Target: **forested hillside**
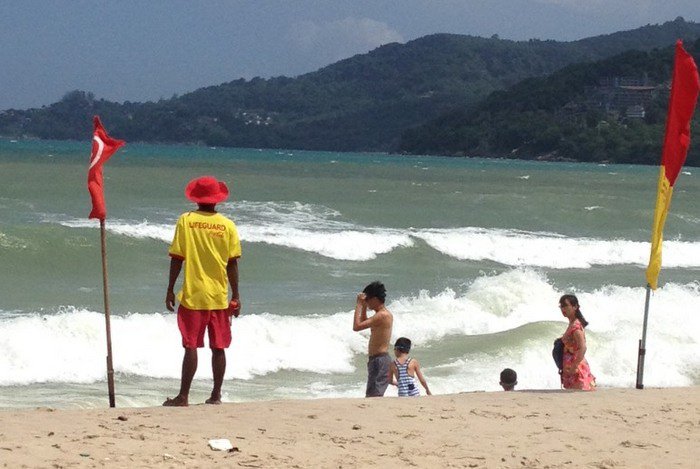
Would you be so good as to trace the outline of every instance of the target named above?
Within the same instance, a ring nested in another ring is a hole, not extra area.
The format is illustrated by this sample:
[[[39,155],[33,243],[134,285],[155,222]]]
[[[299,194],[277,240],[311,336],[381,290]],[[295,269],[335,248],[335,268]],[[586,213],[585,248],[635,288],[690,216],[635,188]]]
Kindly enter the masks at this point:
[[[570,65],[548,77],[527,79],[505,91],[495,92],[471,111],[459,110],[446,114],[431,122],[405,133],[398,150],[406,153],[481,156],[534,159],[656,164],[660,157],[667,111],[674,53],[673,46],[648,52],[630,51],[599,62]],[[689,165],[700,166],[700,145],[691,145],[687,161]],[[695,57],[696,63],[700,63],[700,40],[684,46]],[[691,130],[695,138],[700,138],[700,113],[696,113]]]
[[[406,151],[436,147],[414,141],[421,132],[404,135],[407,130],[416,128],[450,112],[468,115],[493,92],[506,89],[530,77],[544,77],[572,63],[597,60],[634,48],[644,50],[668,46],[680,37],[692,42],[700,36],[700,25],[679,19],[668,23],[571,42],[530,40],[519,42],[499,39],[443,34],[430,35],[404,44],[388,44],[366,54],[358,55],[296,78],[279,77],[267,79],[236,80],[156,102],[140,103],[114,103],[99,99],[85,91],[71,91],[59,102],[37,109],[0,111],[0,135],[17,138],[85,139],[91,132],[91,116],[98,113],[113,135],[131,141],[204,144],[218,146],[258,147],[355,151],[392,151],[400,147]]]

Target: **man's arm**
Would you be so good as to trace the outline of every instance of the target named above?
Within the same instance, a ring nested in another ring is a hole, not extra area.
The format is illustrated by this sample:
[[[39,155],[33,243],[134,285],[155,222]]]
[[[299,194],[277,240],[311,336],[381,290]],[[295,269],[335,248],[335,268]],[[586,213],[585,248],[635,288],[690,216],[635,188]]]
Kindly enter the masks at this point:
[[[169,281],[166,293],[166,297],[165,301],[166,307],[169,311],[174,311],[175,300],[174,289],[175,284],[177,279],[179,275],[183,264],[183,260],[175,257],[171,257],[169,277]]]
[[[238,263],[238,258],[233,258],[228,261],[226,269],[228,279],[232,293],[231,300],[232,302],[235,301],[237,306],[230,309],[230,313],[235,317],[239,317],[241,306],[239,295],[238,282],[239,284]]]
[[[367,310],[366,297],[364,293],[359,293],[357,296],[355,312],[354,313],[353,327],[353,331],[358,331],[366,329],[370,327],[372,323],[370,322],[374,317],[367,319]]]
[[[397,380],[398,378],[398,370],[394,362],[391,362],[388,371],[388,380],[389,384],[396,386],[397,386],[398,382]]]

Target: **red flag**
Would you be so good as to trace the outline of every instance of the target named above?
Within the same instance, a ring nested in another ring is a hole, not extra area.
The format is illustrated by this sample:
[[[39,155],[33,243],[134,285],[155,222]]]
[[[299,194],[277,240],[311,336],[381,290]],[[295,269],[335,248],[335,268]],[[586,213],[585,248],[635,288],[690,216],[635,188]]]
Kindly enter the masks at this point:
[[[88,171],[88,188],[92,201],[92,210],[89,215],[90,219],[96,218],[102,220],[106,219],[106,210],[103,189],[103,175],[102,166],[121,146],[125,144],[125,141],[114,139],[109,136],[103,126],[98,116],[94,116],[94,131],[92,143],[92,149],[90,157],[90,165]]]
[[[661,247],[663,235],[663,229],[670,204],[675,182],[685,161],[690,143],[690,122],[692,118],[700,89],[700,80],[697,67],[691,55],[684,50],[680,39],[676,44],[673,75],[662,157],[652,231],[652,245],[650,259],[646,274],[648,284],[655,290],[657,286],[658,277],[661,267]]]

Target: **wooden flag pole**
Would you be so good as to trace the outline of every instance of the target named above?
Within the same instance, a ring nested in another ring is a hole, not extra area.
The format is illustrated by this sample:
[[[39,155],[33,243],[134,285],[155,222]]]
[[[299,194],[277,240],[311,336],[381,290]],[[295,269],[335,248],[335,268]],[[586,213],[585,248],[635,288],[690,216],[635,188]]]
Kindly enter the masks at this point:
[[[107,355],[107,375],[109,399],[109,403],[110,407],[115,408],[114,374],[112,358],[111,333],[108,284],[107,277],[106,241],[105,220],[100,218],[101,245],[103,285],[106,331]]]
[[[644,365],[646,350],[646,340],[647,328],[649,309],[651,286],[647,283],[646,291],[646,295],[644,315],[642,337],[639,343],[636,388],[639,389],[643,389],[643,381]]]

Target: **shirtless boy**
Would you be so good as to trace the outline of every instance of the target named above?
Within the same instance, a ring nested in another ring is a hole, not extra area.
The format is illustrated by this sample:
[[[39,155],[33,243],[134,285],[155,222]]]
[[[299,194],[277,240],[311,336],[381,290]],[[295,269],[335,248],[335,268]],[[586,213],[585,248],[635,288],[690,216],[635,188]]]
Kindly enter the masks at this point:
[[[393,320],[392,314],[385,306],[386,289],[381,282],[375,281],[365,287],[363,291],[357,295],[353,324],[353,331],[360,331],[370,328],[370,335],[368,347],[368,377],[366,391],[366,397],[379,397],[383,396],[389,384],[388,371],[392,360],[388,353],[392,330]],[[367,307],[376,312],[373,316],[367,318]]]

